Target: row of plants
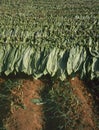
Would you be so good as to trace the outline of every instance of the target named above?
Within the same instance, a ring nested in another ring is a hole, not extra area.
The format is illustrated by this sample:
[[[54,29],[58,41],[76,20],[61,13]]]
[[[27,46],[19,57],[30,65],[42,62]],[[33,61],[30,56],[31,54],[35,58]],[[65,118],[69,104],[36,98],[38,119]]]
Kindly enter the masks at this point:
[[[50,48],[46,46],[36,47],[38,46],[26,45],[18,45],[14,46],[9,44],[5,45],[1,45],[0,48],[0,54],[1,52],[0,59],[0,72],[1,76],[3,74],[8,75],[12,73],[16,74],[18,73],[22,73],[22,72],[26,74],[31,75],[35,78],[39,78],[44,75],[50,74],[53,78],[53,76],[59,77],[62,80],[66,79],[67,77],[71,75],[71,77],[76,75],[77,73],[82,78],[88,78],[90,79],[99,78],[99,50],[99,44],[96,44],[96,46],[92,48],[92,46],[89,46],[89,48],[82,46],[78,46],[68,47],[64,49],[60,49],[59,47],[53,47]],[[90,38],[89,45],[92,44],[92,38],[91,40]]]
[[[48,44],[49,47],[51,43],[52,46],[60,46],[65,47],[68,45],[79,45],[79,44],[83,46],[84,45],[88,45],[89,38],[91,37],[93,41],[93,46],[98,43],[99,43],[99,18],[96,18],[98,17],[92,15],[80,16],[75,15],[75,17],[71,18],[60,16],[62,17],[57,17],[53,18],[53,16],[50,16],[41,20],[31,17],[33,16],[27,17],[26,15],[20,14],[15,14],[15,16],[13,16],[10,14],[5,15],[1,14],[0,33],[0,43],[5,44],[30,44],[34,45],[35,44],[39,45],[39,44],[43,46],[47,44]]]
[[[14,9],[13,3],[2,7],[1,9],[6,8],[6,11],[0,13],[1,20],[0,27],[0,74],[4,73],[4,74],[8,75],[12,73],[17,74],[15,73],[23,72],[36,78],[38,78],[44,75],[49,74],[52,76],[58,76],[63,80],[69,75],[73,76],[79,73],[81,78],[87,77],[91,79],[99,77],[99,67],[98,69],[99,63],[99,20],[98,15],[92,14],[81,14],[68,17],[65,15],[53,17],[53,13],[49,15],[42,8],[41,15],[37,12],[38,15],[35,17],[34,13],[36,6],[35,7],[36,2],[34,1],[24,5],[22,8],[24,10],[22,13],[21,7],[17,8],[18,0]],[[51,9],[56,5],[52,1],[51,5],[53,5]],[[28,9],[27,13],[24,12],[25,6],[27,10]],[[22,1],[20,4],[22,5]],[[46,3],[46,5],[50,3]],[[36,5],[39,6],[39,4]],[[98,3],[97,6],[98,8]],[[10,9],[11,6],[11,11]]]
[[[63,82],[59,81],[54,82],[54,83],[51,87],[50,85],[50,90],[47,89],[47,91],[45,95],[43,97],[44,99],[42,100],[46,101],[45,108],[44,106],[45,115],[47,116],[46,123],[47,124],[46,129],[50,130],[48,129],[62,130],[71,129],[69,130],[79,129],[78,126],[79,123],[81,119],[80,111],[81,103],[78,97],[77,98],[75,94],[73,94],[72,86],[71,88],[71,86],[68,80]],[[82,130],[84,126],[82,126],[82,128],[80,127],[81,130]]]
[[[99,16],[96,10],[95,10],[95,14],[92,10],[93,9],[98,9],[99,5],[97,1],[94,1],[94,3],[90,0],[91,1],[84,0],[86,1],[81,1],[79,2],[78,0],[69,2],[68,0],[66,1],[62,0],[61,2],[59,1],[47,1],[45,2],[44,0],[40,1],[31,0],[27,1],[27,0],[23,1],[19,1],[5,0],[5,2],[2,1],[0,7],[0,20],[1,18],[0,27],[0,43],[7,44],[50,44],[50,43],[56,46],[61,46],[66,47],[67,45],[74,44],[87,44],[90,36],[93,40],[93,44],[99,43]],[[73,16],[69,15],[71,10],[73,10]],[[88,3],[88,8],[86,11],[86,3]],[[83,13],[85,9],[85,13],[83,15]],[[76,12],[76,9],[80,9],[78,10]],[[65,8],[68,7],[68,10]],[[80,7],[83,6],[83,8]],[[68,14],[69,16],[66,15]]]

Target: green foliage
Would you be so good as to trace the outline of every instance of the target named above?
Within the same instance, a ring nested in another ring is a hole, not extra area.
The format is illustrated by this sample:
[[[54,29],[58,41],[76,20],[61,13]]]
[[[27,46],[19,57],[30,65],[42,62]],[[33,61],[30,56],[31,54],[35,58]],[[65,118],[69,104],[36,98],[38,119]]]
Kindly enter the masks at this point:
[[[8,101],[9,102],[12,100],[11,97],[12,99],[11,94],[9,97],[9,93],[10,95],[11,93],[13,89],[13,88],[17,87],[19,89],[21,87],[22,83],[22,81],[17,79],[13,79],[15,80],[11,79],[13,80],[9,79],[7,80],[1,84],[0,85],[0,90],[1,88],[0,95],[0,100],[1,102],[2,100],[1,107],[3,102],[4,103],[3,101]]]
[[[31,75],[35,78],[39,78],[44,75],[49,74],[53,77],[53,76],[58,77],[62,80],[66,79],[66,77],[70,75],[72,76],[78,74],[81,78],[85,78],[87,77],[90,79],[98,78],[99,76],[99,57],[97,48],[91,51],[91,54],[90,51],[90,47],[89,49],[85,47],[77,45],[76,47],[74,46],[70,48],[72,49],[67,48],[63,50],[59,49],[58,47],[50,48],[42,47],[39,51],[39,49],[29,45],[22,45],[14,46],[7,44],[9,45],[3,46],[1,44],[1,51],[0,49],[1,54],[0,61],[1,61],[0,68],[0,72],[2,76],[2,72],[6,75],[8,75],[12,73],[16,74],[17,73],[22,72],[26,74]]]
[[[77,125],[80,120],[81,116],[79,111],[81,106],[80,107],[81,103],[80,101],[75,95],[74,93],[73,95],[73,91],[68,81],[65,81],[63,82],[58,81],[53,85],[51,90],[49,90],[47,97],[46,95],[47,100],[45,110],[47,114],[47,119],[49,120],[46,120],[52,124],[49,125],[53,125],[49,127],[51,128],[52,127],[58,130],[75,129]],[[53,123],[54,121],[54,125]]]
[[[0,66],[0,74],[5,73],[3,74],[8,75],[12,73],[16,74],[17,73],[23,72],[26,74],[31,75],[37,79],[43,75],[49,74],[52,76],[56,76],[63,80],[69,75],[74,75],[78,73],[82,79],[87,77],[90,79],[99,78],[99,19],[99,14],[97,13],[99,8],[99,4],[97,0],[93,1],[82,0],[78,1],[78,0],[73,1],[63,0],[50,1],[38,0],[39,1],[31,0],[26,0],[22,1],[16,0],[1,0],[0,7]],[[94,4],[94,9],[93,7]]]

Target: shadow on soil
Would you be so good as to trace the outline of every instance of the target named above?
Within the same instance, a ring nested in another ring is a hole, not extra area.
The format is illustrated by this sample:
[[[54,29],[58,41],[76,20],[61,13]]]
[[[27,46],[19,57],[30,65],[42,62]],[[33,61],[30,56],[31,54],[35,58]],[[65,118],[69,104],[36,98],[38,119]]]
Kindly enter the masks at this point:
[[[56,126],[58,125],[58,122],[54,119],[53,118],[53,112],[51,112],[51,110],[53,106],[50,106],[49,101],[52,105],[52,101],[51,103],[50,98],[51,98],[49,92],[52,90],[53,84],[52,78],[48,75],[45,77],[45,76],[40,79],[45,83],[45,86],[41,94],[41,98],[42,98],[44,102],[47,102],[44,104],[44,108],[43,111],[44,109],[45,121],[45,126],[44,130],[58,130]]]

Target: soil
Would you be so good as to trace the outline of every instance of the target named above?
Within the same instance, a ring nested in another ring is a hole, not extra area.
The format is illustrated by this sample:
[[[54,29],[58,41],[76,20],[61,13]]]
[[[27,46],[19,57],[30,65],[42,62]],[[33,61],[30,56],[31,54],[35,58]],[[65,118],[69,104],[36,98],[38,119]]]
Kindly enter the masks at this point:
[[[44,109],[44,104],[34,104],[32,101],[32,99],[40,99],[43,91],[45,90],[46,84],[50,84],[50,82],[48,78],[47,81],[43,80],[25,79],[19,79],[22,80],[22,85],[14,88],[8,93],[7,92],[7,96],[13,101],[10,101],[8,100],[4,102],[3,107],[0,107],[0,125],[1,127],[3,123],[3,126],[8,130],[45,130],[46,128],[46,121],[45,123],[47,117],[45,117],[43,109]],[[83,81],[82,81],[78,79],[80,78],[76,77],[72,79],[70,79],[70,81],[73,91],[73,93],[80,99],[81,103],[81,108],[79,109],[79,113],[81,113],[81,120],[80,120],[76,130],[98,130],[97,125],[96,127],[94,108],[93,106],[94,102],[92,94],[86,89],[86,87]],[[0,81],[0,95],[2,92],[2,83],[3,83],[7,80],[1,78]],[[0,103],[2,106],[2,102],[0,99]],[[53,128],[51,128],[51,130],[56,130]],[[79,129],[82,127],[83,125],[83,129]],[[67,130],[71,130],[71,127],[70,129]],[[50,123],[49,126],[50,128]]]
[[[44,86],[43,82],[42,82],[39,80],[23,80],[23,83],[20,89],[17,88],[17,87],[11,91],[11,95],[13,96],[13,100],[14,104],[13,103],[10,109],[9,108],[9,113],[7,117],[3,117],[6,119],[3,119],[3,124],[5,124],[5,128],[8,130],[42,130],[44,127],[44,120],[43,109],[43,105],[37,105],[32,103],[31,100],[34,99],[39,99],[40,97],[41,90],[42,90]],[[5,111],[2,112],[5,113]]]
[[[73,86],[73,91],[76,96],[80,99],[81,105],[81,109],[79,111],[81,114],[81,118],[80,122],[77,127],[80,128],[82,125],[83,127],[83,129],[86,130],[92,130],[96,129],[95,126],[94,118],[93,107],[93,99],[91,94],[87,91],[83,81],[82,81],[78,79],[80,78],[76,77],[70,80],[70,81],[72,88]]]

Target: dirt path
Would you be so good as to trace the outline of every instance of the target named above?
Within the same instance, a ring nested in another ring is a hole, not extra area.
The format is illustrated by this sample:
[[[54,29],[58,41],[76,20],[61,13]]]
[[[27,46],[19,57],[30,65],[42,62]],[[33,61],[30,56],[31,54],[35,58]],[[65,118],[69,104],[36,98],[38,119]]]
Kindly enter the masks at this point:
[[[94,115],[93,110],[93,106],[92,101],[93,103],[92,95],[89,93],[88,93],[86,88],[84,84],[81,80],[78,79],[80,78],[75,77],[75,78],[70,80],[71,85],[73,89],[73,93],[78,97],[81,103],[81,107],[79,111],[80,114],[81,112],[81,118],[80,122],[78,126],[78,128],[80,128],[82,124],[84,130],[93,130],[97,129],[95,127],[94,117],[93,119]]]
[[[43,109],[43,105],[37,105],[32,102],[33,99],[38,99],[40,98],[40,94],[44,86],[43,82],[42,82],[39,80],[23,80],[23,84],[22,85],[19,89],[17,88],[13,89],[13,91],[11,93],[13,97],[13,100],[14,104],[12,104],[10,111],[10,116],[8,116],[4,122],[5,124],[5,128],[8,130],[42,130],[44,126],[44,120]]]

